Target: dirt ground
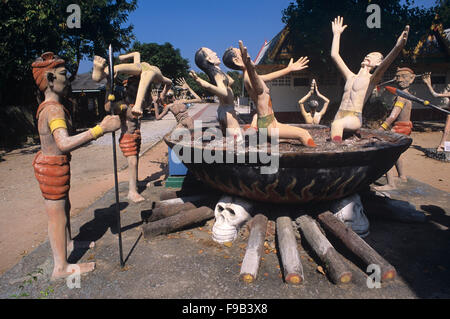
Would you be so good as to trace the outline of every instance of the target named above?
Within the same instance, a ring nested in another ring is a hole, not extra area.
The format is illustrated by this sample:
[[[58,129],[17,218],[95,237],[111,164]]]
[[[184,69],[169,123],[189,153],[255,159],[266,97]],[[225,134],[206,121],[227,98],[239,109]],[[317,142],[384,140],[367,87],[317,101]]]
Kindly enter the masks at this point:
[[[1,207],[0,230],[0,250],[2,257],[0,261],[0,275],[12,267],[22,258],[46,240],[47,234],[47,219],[44,209],[43,201],[37,183],[34,178],[31,163],[39,146],[16,150],[5,155],[0,160],[0,203]],[[72,168],[72,184],[70,194],[72,206],[72,216],[77,215],[84,209],[92,204],[114,185],[114,180],[111,160],[110,147],[104,146],[105,150],[91,145],[86,147],[83,152],[73,151]],[[411,147],[403,156],[407,175],[443,191],[450,192],[450,164],[426,157],[423,152],[414,147],[431,148],[437,146],[442,135],[442,132],[412,132],[413,143]],[[161,163],[167,162],[167,147],[164,142],[160,142],[142,157],[140,163],[140,177],[142,184],[164,178],[164,174],[161,170]],[[122,170],[119,175],[119,181],[127,181],[127,170]],[[119,167],[123,167],[126,163],[124,156],[119,156]],[[97,153],[95,164],[89,161],[93,152]],[[105,154],[99,158],[98,153]]]
[[[44,208],[43,199],[33,173],[32,162],[38,147],[32,147],[21,150],[17,150],[6,155],[0,163],[0,201],[1,205],[0,232],[0,249],[2,257],[0,261],[0,275],[17,263],[22,258],[47,239],[47,218]],[[111,155],[111,147],[104,147],[105,151],[91,145],[81,152],[77,151],[72,153],[71,172],[71,182],[70,199],[72,207],[71,216],[75,216],[98,199],[114,185],[114,176]],[[167,161],[167,145],[161,142],[142,157],[140,163],[139,174],[141,185],[145,185],[146,181],[155,180],[161,177],[160,161]],[[127,181],[129,176],[126,169],[119,172],[119,182]],[[120,153],[118,157],[118,168],[126,166],[126,161]],[[89,162],[93,152],[97,152],[96,163]],[[99,159],[97,154],[105,154]]]

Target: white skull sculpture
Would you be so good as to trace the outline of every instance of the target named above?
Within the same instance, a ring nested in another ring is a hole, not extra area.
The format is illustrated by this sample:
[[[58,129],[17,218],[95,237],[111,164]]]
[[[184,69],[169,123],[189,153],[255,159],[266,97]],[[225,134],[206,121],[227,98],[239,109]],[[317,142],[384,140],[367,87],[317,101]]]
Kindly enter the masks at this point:
[[[349,227],[362,238],[368,236],[369,232],[369,222],[367,218],[364,213],[363,205],[358,194],[354,194],[350,196],[336,201],[332,204],[331,211],[334,215],[336,217]]]
[[[237,236],[238,230],[245,222],[251,218],[249,211],[253,205],[249,202],[237,197],[227,196],[223,196],[216,205],[215,210],[215,223],[212,229],[212,239],[219,243],[233,242]]]

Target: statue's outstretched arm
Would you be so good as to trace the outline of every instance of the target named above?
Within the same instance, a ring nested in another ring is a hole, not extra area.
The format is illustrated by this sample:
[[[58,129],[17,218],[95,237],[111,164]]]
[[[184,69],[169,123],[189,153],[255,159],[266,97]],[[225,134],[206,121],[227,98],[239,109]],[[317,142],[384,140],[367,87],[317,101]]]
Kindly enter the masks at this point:
[[[440,98],[450,97],[450,92],[446,92],[440,93],[435,92],[432,86],[431,79],[431,73],[427,73],[421,77],[423,81],[427,86],[430,92],[433,96],[434,97],[442,97]]]
[[[286,68],[268,74],[262,75],[260,75],[261,79],[265,82],[271,81],[280,77],[282,77],[292,72],[294,72],[302,70],[308,68],[308,65],[309,61],[308,57],[301,57],[294,63],[292,57],[291,59],[288,66]]]
[[[255,67],[249,55],[246,47],[244,47],[243,43],[240,39],[239,44],[239,45],[241,52],[243,63],[245,64],[249,78],[256,95],[261,95],[264,91],[264,83],[260,76],[256,73]]]
[[[195,72],[195,71],[191,70],[189,74],[197,83],[207,90],[211,92],[211,93],[220,97],[225,97],[228,95],[228,91],[226,86],[222,83],[219,82],[217,86],[210,83],[200,78]]]
[[[71,136],[69,135],[65,121],[65,115],[63,110],[58,107],[52,107],[48,113],[47,119],[56,144],[59,150],[64,153],[68,153],[73,151],[93,140],[106,133],[115,131],[120,128],[120,120],[118,116],[113,116],[109,115],[104,118],[100,124],[96,126],[96,128]],[[54,123],[62,123],[62,125],[58,124],[53,128]],[[92,135],[94,134],[101,134],[99,135]]]
[[[338,68],[346,79],[354,75],[347,66],[341,57],[339,53],[340,45],[340,37],[342,33],[347,27],[347,25],[343,25],[343,18],[338,16],[332,23],[333,39],[331,51],[331,56],[333,60],[336,64]]]
[[[396,58],[401,51],[405,45],[408,37],[409,31],[409,26],[407,25],[402,33],[399,37],[396,44],[389,54],[385,57],[381,63],[376,69],[373,74],[371,82],[376,83],[380,81],[382,77],[385,72]]]

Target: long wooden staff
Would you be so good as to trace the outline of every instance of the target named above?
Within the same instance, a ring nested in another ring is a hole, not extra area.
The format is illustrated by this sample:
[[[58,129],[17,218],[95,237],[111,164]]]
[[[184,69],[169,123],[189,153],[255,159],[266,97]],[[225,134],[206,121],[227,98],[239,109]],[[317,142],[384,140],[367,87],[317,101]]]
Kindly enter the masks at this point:
[[[116,208],[116,212],[118,232],[119,247],[120,263],[121,268],[125,267],[124,266],[123,254],[122,243],[121,224],[120,207],[119,192],[118,173],[117,165],[116,144],[116,136],[114,130],[112,133],[113,156],[114,170],[115,188]],[[109,45],[109,66],[110,86],[110,90],[108,98],[111,104],[111,114],[114,115],[114,108],[112,104],[115,100],[114,91],[114,73],[113,54],[112,45]]]

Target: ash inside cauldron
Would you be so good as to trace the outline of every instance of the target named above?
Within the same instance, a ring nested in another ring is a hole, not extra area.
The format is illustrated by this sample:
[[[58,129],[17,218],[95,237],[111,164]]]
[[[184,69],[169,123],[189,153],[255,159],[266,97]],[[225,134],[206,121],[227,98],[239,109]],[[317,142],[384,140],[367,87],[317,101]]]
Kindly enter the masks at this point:
[[[203,128],[203,132],[191,132],[187,138],[174,135],[164,137],[166,142],[172,149],[180,150],[177,155],[196,177],[210,186],[226,193],[258,201],[280,203],[304,203],[339,199],[355,193],[374,182],[391,168],[400,156],[410,145],[412,141],[409,137],[394,133],[375,130],[362,129],[356,134],[345,136],[342,144],[330,143],[330,133],[328,127],[316,125],[297,125],[308,130],[316,143],[316,148],[305,147],[298,140],[280,139],[279,144],[272,143],[264,136],[247,131],[245,137],[245,145],[234,143],[233,139],[224,139],[217,128]],[[275,167],[272,173],[263,173],[261,169],[268,166]],[[271,154],[269,159],[266,155],[265,161],[262,160],[261,153]]]

